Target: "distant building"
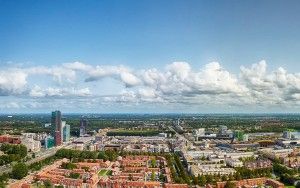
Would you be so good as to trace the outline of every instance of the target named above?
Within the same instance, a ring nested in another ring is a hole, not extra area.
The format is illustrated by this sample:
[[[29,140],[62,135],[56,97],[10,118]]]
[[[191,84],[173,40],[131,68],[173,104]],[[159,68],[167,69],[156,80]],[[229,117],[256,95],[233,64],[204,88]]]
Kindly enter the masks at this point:
[[[16,144],[20,144],[21,142],[20,138],[18,137],[7,135],[1,135],[0,138],[0,143],[5,143]]]
[[[87,132],[87,127],[88,121],[87,120],[82,118],[80,121],[80,132],[79,136],[81,137],[85,135]]]
[[[44,143],[45,141],[45,148],[47,149],[51,148],[55,146],[55,142],[54,137],[50,136],[49,136],[46,138],[45,139]]]
[[[220,126],[219,127],[219,135],[226,135],[227,134],[227,130],[228,130],[227,126],[222,125]]]
[[[64,142],[68,142],[70,139],[70,125],[66,124],[66,122],[64,121],[62,121],[62,116],[60,111],[56,111],[52,112],[51,122],[52,130],[52,134],[54,138],[55,147],[60,145]]]
[[[243,140],[244,142],[248,142],[249,140],[249,135],[248,134],[244,134],[243,136]]]
[[[194,132],[194,136],[198,136],[197,137],[201,136],[205,136],[205,129],[203,128],[198,128],[200,129],[195,129]]]
[[[268,179],[264,177],[260,178],[248,179],[245,179],[237,181],[230,181],[236,186],[233,186],[237,188],[240,187],[250,188],[253,187],[264,187],[279,188],[283,188],[285,187],[284,184],[278,181],[272,179]],[[225,188],[226,186],[226,181],[222,182],[217,182],[215,187],[218,188]],[[205,186],[208,187],[212,187],[208,184],[210,186]]]
[[[242,167],[243,166],[243,162],[238,159],[226,158],[225,161],[226,165],[227,165],[234,168],[237,167]]]
[[[51,125],[51,123],[46,123],[45,122],[44,127],[50,127]]]
[[[251,170],[255,169],[266,168],[272,168],[272,162],[268,159],[256,159],[258,160],[250,161],[245,162],[245,166],[247,169],[251,169]]]
[[[202,165],[198,164],[200,165],[191,165],[190,170],[191,174],[195,176],[202,175],[216,175],[214,174],[224,175],[235,174],[236,172],[237,171],[233,168],[222,168],[217,165],[218,166],[212,165]]]
[[[40,151],[41,146],[41,142],[33,139],[34,138],[29,138],[24,136],[22,137],[21,138],[21,143],[26,146],[27,150],[30,152],[36,152]]]
[[[158,136],[161,137],[167,138],[168,134],[166,133],[159,133]]]
[[[287,139],[291,139],[292,138],[292,134],[291,131],[284,131],[283,134],[283,138]]]
[[[70,125],[66,124],[66,123],[64,120],[62,123],[63,130],[63,134],[62,139],[63,137],[63,142],[69,142],[70,140]]]
[[[57,146],[61,145],[63,140],[62,139],[62,127],[61,112],[59,111],[56,111],[52,112],[51,120],[52,132],[52,133],[54,137],[55,143],[56,147]]]

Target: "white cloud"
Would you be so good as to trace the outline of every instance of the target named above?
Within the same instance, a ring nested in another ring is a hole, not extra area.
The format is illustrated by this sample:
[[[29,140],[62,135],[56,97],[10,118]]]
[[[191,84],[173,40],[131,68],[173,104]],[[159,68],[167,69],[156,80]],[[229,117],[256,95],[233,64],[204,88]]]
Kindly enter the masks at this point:
[[[124,72],[120,74],[120,77],[123,83],[124,82],[126,86],[127,87],[131,87],[136,86],[140,84],[140,80],[134,75],[128,72]]]
[[[53,81],[54,81],[58,84],[62,85],[72,83],[74,83],[76,79],[76,72],[72,69],[62,66],[44,67],[46,66],[36,66],[38,67],[25,68],[24,71],[25,72],[29,75],[47,75],[52,77]]]
[[[87,72],[92,70],[93,68],[92,66],[79,62],[75,62],[71,63],[67,63],[63,64],[63,67],[73,70],[80,71],[87,71]]]
[[[136,70],[120,65],[116,66],[96,65],[91,65],[79,62],[69,63],[50,67],[42,66],[23,68],[21,67],[13,69],[9,68],[0,71],[0,96],[7,96],[29,97],[36,99],[34,107],[39,107],[44,105],[39,105],[39,101],[45,102],[46,98],[53,100],[57,98],[61,100],[70,100],[70,103],[87,104],[90,106],[119,104],[126,105],[142,106],[153,105],[164,105],[169,107],[181,105],[192,106],[210,105],[225,106],[260,106],[267,109],[276,106],[281,106],[300,105],[300,73],[288,73],[288,71],[281,67],[273,71],[268,71],[267,64],[264,60],[249,67],[241,66],[240,73],[236,74],[224,69],[218,62],[209,63],[200,68],[195,69],[185,62],[175,62],[167,65],[161,70],[154,68],[143,70]],[[102,92],[104,89],[99,81],[105,78],[111,78],[121,83],[118,91],[109,96],[103,96]],[[38,78],[50,77],[55,82],[44,85],[40,85],[34,80],[30,79],[33,75]],[[22,107],[29,107],[29,105],[18,105]]]
[[[140,81],[138,77],[137,77],[127,68],[121,65],[119,66],[97,66],[94,68],[89,69],[85,69],[84,72],[89,76],[84,80],[87,82],[97,81],[102,79],[106,77],[111,77],[121,81],[126,87],[132,87],[140,84],[141,81]]]
[[[34,86],[36,87],[32,88],[29,94],[32,97],[83,97],[90,96],[91,94],[91,92],[89,88],[84,88],[80,89],[69,87],[71,88],[58,88],[50,87],[43,89],[40,87],[38,86]]]
[[[0,71],[0,96],[15,95],[21,94],[25,89],[25,87],[27,83],[27,74],[21,70],[17,69],[8,69],[10,70],[6,70]]]

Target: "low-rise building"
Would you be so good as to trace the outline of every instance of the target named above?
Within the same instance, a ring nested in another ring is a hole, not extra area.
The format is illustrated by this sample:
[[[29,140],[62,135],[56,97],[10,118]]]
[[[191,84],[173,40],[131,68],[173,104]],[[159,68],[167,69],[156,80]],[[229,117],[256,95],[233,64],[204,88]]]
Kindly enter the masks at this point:
[[[15,144],[20,144],[21,142],[21,141],[20,137],[13,136],[9,135],[1,135],[0,138],[0,143],[4,143]]]
[[[245,162],[244,166],[249,169],[254,169],[267,168],[271,168],[272,166],[272,162],[268,159],[256,159],[258,160],[250,161]]]
[[[201,175],[213,175],[217,174],[224,175],[234,174],[236,171],[236,170],[232,168],[228,168],[224,167],[224,168],[213,165],[191,165],[190,171],[192,175],[196,176]]]
[[[238,159],[226,158],[225,161],[226,165],[227,165],[231,167],[235,167],[233,168],[238,167],[242,167],[243,166],[243,162]]]
[[[22,137],[21,138],[21,143],[26,146],[28,151],[31,152],[36,152],[40,151],[41,147],[41,142],[33,139],[34,138]]]
[[[284,184],[278,181],[272,179],[268,179],[264,177],[261,178],[245,179],[238,181],[232,181],[236,188],[243,187],[248,188],[257,187],[261,186],[268,187],[268,186],[274,188],[284,188]],[[216,187],[217,188],[225,188],[225,186],[227,182],[217,182]]]

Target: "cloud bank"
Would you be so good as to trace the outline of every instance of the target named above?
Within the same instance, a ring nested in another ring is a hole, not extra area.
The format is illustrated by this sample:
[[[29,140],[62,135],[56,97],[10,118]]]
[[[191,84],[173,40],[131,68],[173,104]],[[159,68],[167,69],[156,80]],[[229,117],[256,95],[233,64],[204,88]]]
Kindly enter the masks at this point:
[[[121,65],[116,66],[104,65],[92,65],[80,62],[66,63],[60,65],[48,67],[46,66],[24,67],[12,68],[10,67],[0,70],[0,109],[29,108],[43,109],[48,108],[64,108],[63,105],[81,108],[90,108],[96,110],[105,106],[117,106],[126,109],[137,108],[142,109],[153,105],[153,109],[157,108],[171,110],[180,107],[195,109],[200,109],[203,107],[216,106],[222,108],[233,107],[242,108],[246,108],[250,106],[257,106],[261,107],[267,111],[271,108],[300,107],[300,73],[289,73],[284,68],[280,67],[275,70],[268,70],[266,62],[263,60],[248,67],[240,66],[240,73],[232,73],[225,69],[217,62],[211,62],[199,68],[192,67],[188,62],[174,62],[165,66],[165,68],[161,69],[154,68],[137,70]],[[103,79],[113,80],[112,84],[118,83],[120,85],[119,90],[114,93],[108,95],[104,92],[106,88],[101,86]],[[40,85],[40,80],[49,80]]]

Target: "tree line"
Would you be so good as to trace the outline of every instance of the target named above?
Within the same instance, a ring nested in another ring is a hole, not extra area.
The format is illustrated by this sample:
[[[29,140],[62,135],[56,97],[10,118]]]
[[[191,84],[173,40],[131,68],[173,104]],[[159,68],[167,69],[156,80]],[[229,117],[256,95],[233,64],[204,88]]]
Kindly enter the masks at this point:
[[[25,146],[21,144],[2,144],[0,148],[0,150],[5,154],[0,156],[0,166],[11,163],[11,162],[16,161],[20,161],[27,156],[27,150],[26,146]]]

